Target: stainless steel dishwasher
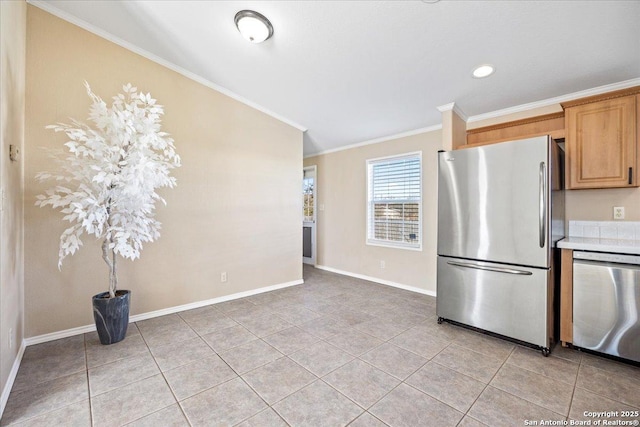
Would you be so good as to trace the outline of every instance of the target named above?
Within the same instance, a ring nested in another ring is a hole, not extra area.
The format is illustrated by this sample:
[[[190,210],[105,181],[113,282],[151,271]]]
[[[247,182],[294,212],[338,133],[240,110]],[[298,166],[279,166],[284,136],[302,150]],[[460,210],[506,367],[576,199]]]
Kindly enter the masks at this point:
[[[579,347],[635,361],[640,363],[640,256],[608,253],[574,251],[573,256],[573,344]]]

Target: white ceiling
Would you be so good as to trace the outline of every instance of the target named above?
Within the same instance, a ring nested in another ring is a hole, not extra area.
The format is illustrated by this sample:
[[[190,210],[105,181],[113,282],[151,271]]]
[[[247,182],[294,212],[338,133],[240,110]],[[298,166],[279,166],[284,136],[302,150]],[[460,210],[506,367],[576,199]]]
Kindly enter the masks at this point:
[[[436,107],[453,101],[468,117],[640,77],[640,1],[464,1],[444,0],[432,4],[421,1],[105,1],[31,1],[34,4],[121,41],[183,69],[305,129],[304,155],[440,124],[442,116]],[[233,20],[236,11],[250,8],[267,16],[274,26],[274,37],[261,44],[249,44],[236,30]],[[483,63],[494,64],[497,72],[483,80],[471,78],[472,68]]]

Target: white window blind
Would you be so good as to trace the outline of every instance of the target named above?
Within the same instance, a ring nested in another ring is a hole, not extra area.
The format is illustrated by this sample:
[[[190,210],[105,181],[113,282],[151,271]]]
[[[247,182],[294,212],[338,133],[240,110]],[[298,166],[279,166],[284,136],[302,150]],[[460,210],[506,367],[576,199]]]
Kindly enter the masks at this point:
[[[368,177],[368,202],[367,243],[412,248],[421,248],[421,153],[413,153],[407,155],[377,159],[367,161]]]

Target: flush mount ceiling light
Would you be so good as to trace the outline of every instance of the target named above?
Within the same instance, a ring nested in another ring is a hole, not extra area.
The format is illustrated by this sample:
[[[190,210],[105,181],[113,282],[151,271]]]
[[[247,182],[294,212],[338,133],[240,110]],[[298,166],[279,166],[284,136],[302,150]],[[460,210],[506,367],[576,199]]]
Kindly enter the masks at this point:
[[[260,13],[249,10],[241,10],[235,16],[234,21],[239,31],[244,38],[253,43],[260,43],[270,38],[274,32],[273,27],[268,19]]]
[[[472,74],[474,78],[484,78],[489,76],[495,72],[495,67],[489,64],[485,64],[479,66],[474,69]]]

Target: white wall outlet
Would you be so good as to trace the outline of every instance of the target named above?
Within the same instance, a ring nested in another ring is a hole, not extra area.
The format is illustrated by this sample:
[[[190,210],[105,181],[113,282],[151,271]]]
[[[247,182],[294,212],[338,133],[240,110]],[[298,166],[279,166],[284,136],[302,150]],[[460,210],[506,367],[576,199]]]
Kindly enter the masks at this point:
[[[325,209],[325,205],[324,204],[320,204],[319,206],[319,210],[322,211],[326,210]]]
[[[220,277],[220,281],[223,283],[226,283],[228,279],[227,272],[222,272]]]
[[[380,263],[380,267],[381,269],[385,269],[386,267],[386,262],[383,260],[381,260]]]
[[[621,220],[625,218],[625,208],[623,207],[613,207],[613,219],[616,220]]]

